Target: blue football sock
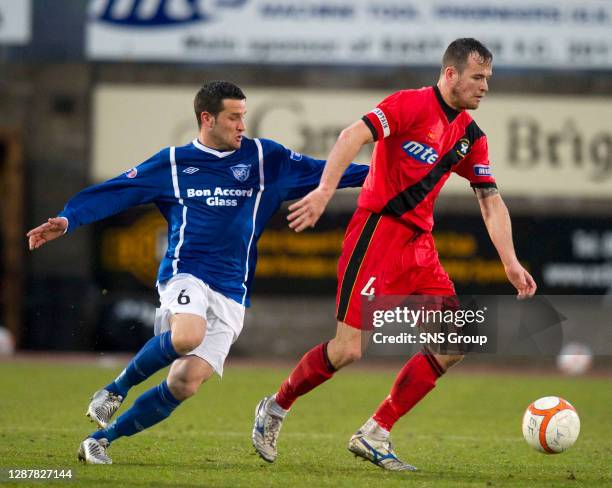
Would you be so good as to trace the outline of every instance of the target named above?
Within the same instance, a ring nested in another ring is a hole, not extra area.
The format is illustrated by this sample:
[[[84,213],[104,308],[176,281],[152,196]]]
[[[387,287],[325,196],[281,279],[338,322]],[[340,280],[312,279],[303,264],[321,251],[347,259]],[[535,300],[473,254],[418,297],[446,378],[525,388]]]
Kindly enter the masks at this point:
[[[120,395],[125,398],[130,388],[142,382],[159,370],[167,366],[180,356],[175,350],[171,341],[171,332],[167,331],[150,339],[131,360],[119,376],[111,383],[105,387],[106,390]]]
[[[120,437],[133,435],[158,423],[168,417],[181,402],[175,398],[169,389],[165,379],[162,383],[150,389],[137,398],[133,405],[106,429],[97,431],[89,436],[97,439],[106,438],[110,443]]]

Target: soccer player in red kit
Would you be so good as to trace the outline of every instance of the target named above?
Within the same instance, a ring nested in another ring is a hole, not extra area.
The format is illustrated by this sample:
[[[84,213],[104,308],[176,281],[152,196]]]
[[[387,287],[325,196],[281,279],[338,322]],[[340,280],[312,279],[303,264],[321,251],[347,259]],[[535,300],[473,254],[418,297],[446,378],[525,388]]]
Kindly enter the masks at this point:
[[[263,399],[256,408],[253,443],[261,458],[273,462],[277,456],[276,442],[284,417],[296,399],[331,378],[337,370],[359,359],[362,353],[362,330],[371,328],[371,324],[362,324],[362,296],[421,295],[448,297],[451,302],[456,295],[453,283],[439,262],[432,235],[434,202],[452,171],[467,179],[476,194],[487,230],[504,266],[508,280],[517,289],[519,298],[532,296],[537,288],[534,280],[519,262],[515,254],[508,211],[498,191],[490,168],[486,137],[466,110],[476,109],[488,90],[488,82],[492,74],[492,53],[476,39],[462,38],[451,43],[444,54],[438,86],[400,91],[388,97],[361,119],[342,131],[330,154],[318,188],[290,207],[289,226],[298,232],[314,226],[334,193],[342,174],[364,143],[376,142],[370,171],[359,197],[357,209],[347,229],[338,268],[337,316],[338,320],[336,337],[306,353],[275,395]],[[416,470],[413,466],[397,459],[388,435],[395,423],[435,387],[436,380],[464,356],[457,354],[438,354],[425,349],[412,357],[399,372],[389,394],[374,413],[349,441],[349,451],[387,470]]]

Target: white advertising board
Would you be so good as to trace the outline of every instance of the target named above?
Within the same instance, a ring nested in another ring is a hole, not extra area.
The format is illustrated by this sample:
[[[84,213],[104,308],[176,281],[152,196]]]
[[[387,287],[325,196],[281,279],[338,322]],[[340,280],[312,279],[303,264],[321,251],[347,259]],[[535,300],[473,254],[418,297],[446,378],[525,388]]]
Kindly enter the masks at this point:
[[[579,69],[609,69],[612,65],[612,2],[604,0],[514,0],[433,0],[428,2],[404,0],[120,0],[91,0],[86,33],[87,54],[91,59],[104,60],[166,61],[216,63],[240,63],[438,66],[445,47],[456,37],[475,37],[485,43],[495,54],[495,66]]]
[[[0,44],[27,44],[31,38],[31,0],[0,0]]]

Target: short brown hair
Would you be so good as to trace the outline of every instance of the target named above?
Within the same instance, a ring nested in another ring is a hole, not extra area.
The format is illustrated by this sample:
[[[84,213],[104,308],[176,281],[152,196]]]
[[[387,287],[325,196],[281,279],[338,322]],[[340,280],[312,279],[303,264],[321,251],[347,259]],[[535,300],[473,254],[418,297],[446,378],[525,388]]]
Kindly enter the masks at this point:
[[[199,128],[201,125],[201,113],[205,111],[210,113],[215,117],[223,110],[223,99],[245,100],[246,97],[241,89],[236,85],[226,81],[212,81],[203,85],[197,93],[194,100],[194,109]]]
[[[481,42],[473,38],[459,38],[452,42],[447,48],[443,56],[442,63],[443,69],[450,66],[454,67],[461,73],[467,65],[470,54],[475,53],[487,64],[492,61],[493,55]]]

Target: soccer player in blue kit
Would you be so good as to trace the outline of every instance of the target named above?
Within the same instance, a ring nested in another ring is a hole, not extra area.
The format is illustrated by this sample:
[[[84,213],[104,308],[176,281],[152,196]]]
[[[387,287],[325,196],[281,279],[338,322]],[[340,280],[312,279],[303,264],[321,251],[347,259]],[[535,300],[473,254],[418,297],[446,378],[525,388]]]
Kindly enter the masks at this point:
[[[101,428],[81,442],[77,458],[89,464],[112,464],[107,452],[109,445],[118,438],[135,434],[167,418],[182,402],[196,393],[202,384],[216,372],[221,377],[225,359],[231,346],[241,333],[257,258],[256,244],[267,222],[284,201],[303,197],[318,185],[325,162],[291,151],[272,140],[245,138],[246,98],[240,88],[228,82],[214,81],[204,85],[195,96],[194,107],[199,129],[198,137],[183,147],[166,147],[141,164],[113,179],[82,191],[70,200],[60,214],[27,233],[31,251],[81,226],[107,217],[133,206],[154,202],[168,223],[168,248],[160,264],[157,284],[161,304],[157,312],[154,337],[145,344],[116,379],[93,395],[86,414]],[[166,380],[142,394],[128,410],[111,423],[111,418],[125,399],[130,389],[169,364],[170,369]],[[361,186],[368,172],[369,166],[352,164],[341,179],[340,187]]]

